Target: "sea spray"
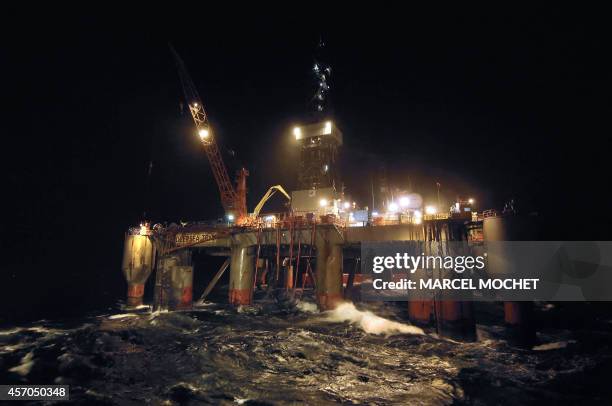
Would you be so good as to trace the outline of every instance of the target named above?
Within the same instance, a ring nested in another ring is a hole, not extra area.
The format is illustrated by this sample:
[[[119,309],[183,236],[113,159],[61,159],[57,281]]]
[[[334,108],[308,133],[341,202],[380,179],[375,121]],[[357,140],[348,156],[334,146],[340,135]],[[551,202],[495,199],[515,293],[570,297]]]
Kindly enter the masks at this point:
[[[424,334],[423,330],[417,327],[389,320],[376,315],[369,311],[363,311],[359,310],[351,303],[342,303],[333,310],[327,313],[327,320],[335,322],[342,322],[347,321],[353,324],[359,325],[361,329],[370,334],[380,335],[381,334],[389,335],[396,334]]]

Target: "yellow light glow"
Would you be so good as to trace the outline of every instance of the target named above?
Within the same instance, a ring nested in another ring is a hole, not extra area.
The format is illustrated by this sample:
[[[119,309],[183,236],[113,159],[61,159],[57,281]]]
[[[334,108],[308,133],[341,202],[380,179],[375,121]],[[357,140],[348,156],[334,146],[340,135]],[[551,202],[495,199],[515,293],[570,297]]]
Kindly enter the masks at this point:
[[[148,235],[149,231],[148,229],[148,225],[145,223],[141,223],[140,225],[140,229],[139,234],[142,235]]]
[[[433,215],[437,213],[437,208],[434,206],[426,206],[425,211],[426,214],[429,215]]]
[[[331,121],[327,121],[325,124],[324,130],[324,134],[331,134],[332,130],[332,123]]]
[[[293,132],[294,135],[296,140],[300,140],[302,137],[302,132],[300,127],[294,127]]]
[[[351,205],[350,202],[346,201],[348,202],[344,202],[343,207],[344,205],[345,210],[346,209],[350,208]]]
[[[410,203],[410,198],[406,196],[401,196],[399,200],[399,203],[401,207],[407,207]]]
[[[197,107],[198,105],[198,103],[194,103],[194,107]]]
[[[321,207],[325,207],[329,204],[328,203],[327,199],[323,198],[321,199],[320,199],[319,203]]]
[[[415,210],[414,213],[414,217],[419,219],[422,218],[422,212],[418,210]]]
[[[468,200],[469,204],[474,204],[474,199],[473,198],[469,198]]]
[[[209,133],[208,129],[203,128],[198,131],[198,133],[201,139],[203,140],[209,137]]]
[[[414,224],[421,224],[422,220],[420,217],[418,217],[414,219]]]
[[[397,212],[399,208],[397,203],[393,202],[391,202],[388,207],[389,210],[388,211],[392,213],[393,213]]]

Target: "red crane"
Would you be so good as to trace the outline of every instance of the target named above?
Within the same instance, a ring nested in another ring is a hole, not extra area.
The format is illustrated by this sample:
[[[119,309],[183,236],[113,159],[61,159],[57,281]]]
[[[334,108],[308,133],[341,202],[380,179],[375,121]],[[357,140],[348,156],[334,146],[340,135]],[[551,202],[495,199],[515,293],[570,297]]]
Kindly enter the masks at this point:
[[[186,102],[189,107],[192,116],[195,123],[197,133],[201,140],[212,169],[219,191],[222,205],[226,213],[228,220],[237,222],[236,224],[243,224],[248,220],[246,202],[246,177],[250,174],[244,167],[237,172],[236,186],[235,188],[229,177],[227,169],[223,160],[217,144],[215,140],[215,136],[210,126],[207,113],[192,80],[188,73],[183,61],[171,45],[170,47],[176,62]]]

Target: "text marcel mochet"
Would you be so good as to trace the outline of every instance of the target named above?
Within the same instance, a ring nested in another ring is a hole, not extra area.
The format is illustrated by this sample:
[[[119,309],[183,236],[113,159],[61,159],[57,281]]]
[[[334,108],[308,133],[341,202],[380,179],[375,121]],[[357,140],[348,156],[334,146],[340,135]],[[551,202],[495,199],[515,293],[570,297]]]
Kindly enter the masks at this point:
[[[511,290],[515,289],[522,290],[536,290],[539,279],[488,278],[484,279],[479,279],[477,284],[473,278],[439,278],[419,279],[418,283],[414,280],[404,278],[397,281],[384,281],[380,279],[373,279],[373,287],[377,290],[407,290],[421,289],[430,290],[434,289],[449,290],[502,289]],[[427,256],[423,253],[419,256],[413,256],[406,253],[398,253],[394,256],[373,256],[373,266],[372,270],[376,275],[388,270],[405,270],[413,274],[418,270],[431,269],[437,269],[452,270],[458,274],[462,274],[465,270],[483,270],[486,266],[486,253],[482,256]]]

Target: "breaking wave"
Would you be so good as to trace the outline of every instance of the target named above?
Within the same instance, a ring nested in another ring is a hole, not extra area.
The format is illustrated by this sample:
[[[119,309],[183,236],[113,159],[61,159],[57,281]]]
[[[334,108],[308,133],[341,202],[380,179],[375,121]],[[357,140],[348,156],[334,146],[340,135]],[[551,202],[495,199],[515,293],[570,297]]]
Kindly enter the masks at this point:
[[[357,309],[353,303],[342,303],[327,315],[327,320],[334,322],[349,322],[357,325],[366,333],[378,335],[409,334],[423,335],[424,331],[420,328],[410,325],[389,320],[376,315],[370,311],[362,311]]]

